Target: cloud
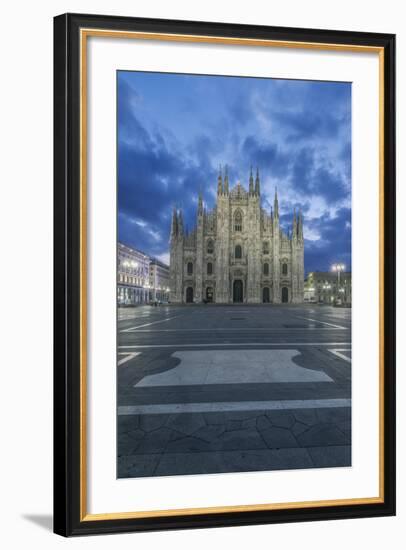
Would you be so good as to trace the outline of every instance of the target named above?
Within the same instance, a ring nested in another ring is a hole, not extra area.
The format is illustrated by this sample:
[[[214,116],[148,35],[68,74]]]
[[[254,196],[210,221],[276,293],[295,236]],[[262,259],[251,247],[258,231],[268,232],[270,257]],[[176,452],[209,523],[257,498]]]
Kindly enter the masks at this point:
[[[166,264],[169,265],[170,260],[169,253],[170,252],[165,252],[167,253],[160,254],[156,256],[157,259]]]
[[[118,227],[120,240],[159,258],[167,258],[171,213],[173,205],[183,208],[186,226],[192,227],[195,221],[198,191],[202,191],[208,208],[215,205],[218,166],[228,164],[231,185],[239,180],[247,187],[250,165],[260,170],[263,207],[269,210],[273,204],[274,192],[278,188],[282,227],[287,231],[291,227],[293,208],[302,209],[305,222],[305,267],[307,271],[328,268],[332,261],[341,261],[351,266],[351,85],[346,83],[272,80],[268,79],[176,75],[119,71],[118,77]]]

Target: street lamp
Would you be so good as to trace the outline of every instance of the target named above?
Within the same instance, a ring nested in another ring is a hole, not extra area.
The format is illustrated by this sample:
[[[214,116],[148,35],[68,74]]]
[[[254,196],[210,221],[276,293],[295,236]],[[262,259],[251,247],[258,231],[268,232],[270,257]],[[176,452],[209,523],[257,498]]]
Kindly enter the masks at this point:
[[[345,265],[341,263],[336,263],[332,265],[332,270],[333,272],[337,272],[337,290],[339,293],[340,283],[340,273],[344,271],[345,267]]]

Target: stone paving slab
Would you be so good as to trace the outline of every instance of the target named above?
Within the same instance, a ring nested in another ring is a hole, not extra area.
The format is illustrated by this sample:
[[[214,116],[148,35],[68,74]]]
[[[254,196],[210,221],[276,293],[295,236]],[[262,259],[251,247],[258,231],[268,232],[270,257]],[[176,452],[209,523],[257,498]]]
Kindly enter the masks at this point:
[[[118,456],[117,461],[117,478],[142,477],[150,477],[154,475],[160,459],[160,454],[137,454],[139,455],[122,456]]]
[[[307,450],[314,464],[314,467],[322,468],[327,467],[341,467],[346,466],[350,467],[352,465],[351,458],[351,445],[344,445],[342,446],[334,446],[312,447],[308,447]]]
[[[179,475],[181,471],[184,475],[197,474],[208,474],[255,471],[264,471],[312,468],[314,464],[306,449],[282,449],[280,450],[263,450],[229,451],[213,453],[207,452],[200,452],[188,454],[180,453],[161,454],[153,474],[159,476]],[[142,457],[143,465],[149,458],[144,454]],[[150,456],[153,465],[157,457]]]
[[[242,411],[209,413],[158,415],[134,415],[119,417],[118,423],[120,435],[118,441],[118,477],[130,477],[161,475],[180,475],[190,473],[211,473],[231,471],[244,471],[320,467],[343,467],[351,465],[351,409],[334,409],[308,409],[304,410]],[[150,465],[146,457],[151,457]]]

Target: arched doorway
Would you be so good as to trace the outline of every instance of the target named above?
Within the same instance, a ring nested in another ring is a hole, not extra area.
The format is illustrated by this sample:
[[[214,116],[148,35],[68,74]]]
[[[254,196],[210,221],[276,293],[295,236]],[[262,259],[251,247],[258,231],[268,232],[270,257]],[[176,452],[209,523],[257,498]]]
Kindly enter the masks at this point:
[[[193,287],[187,287],[186,292],[186,302],[189,303],[193,303]]]
[[[206,290],[206,301],[210,303],[213,302],[213,287],[207,287]]]
[[[270,301],[270,292],[269,287],[264,287],[263,290],[263,303],[269,303]]]
[[[282,303],[288,303],[289,299],[289,291],[287,287],[282,287]]]
[[[242,303],[243,301],[243,284],[242,280],[238,280],[240,279],[234,281],[233,286],[233,302],[238,303]]]

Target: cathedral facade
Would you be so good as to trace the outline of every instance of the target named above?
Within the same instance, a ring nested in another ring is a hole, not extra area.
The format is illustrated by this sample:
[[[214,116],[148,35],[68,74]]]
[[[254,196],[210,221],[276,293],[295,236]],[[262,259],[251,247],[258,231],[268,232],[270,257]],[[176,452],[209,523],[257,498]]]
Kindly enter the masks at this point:
[[[175,303],[199,303],[204,302],[227,303],[302,303],[304,294],[304,247],[302,214],[293,213],[292,228],[288,235],[280,229],[278,197],[276,190],[273,208],[269,214],[261,205],[260,179],[258,169],[254,183],[252,170],[249,179],[248,192],[239,182],[231,190],[226,169],[223,179],[221,171],[218,177],[216,206],[210,212],[204,208],[202,194],[198,198],[196,225],[191,231],[185,231],[182,210],[173,209],[170,239],[170,302]]]

